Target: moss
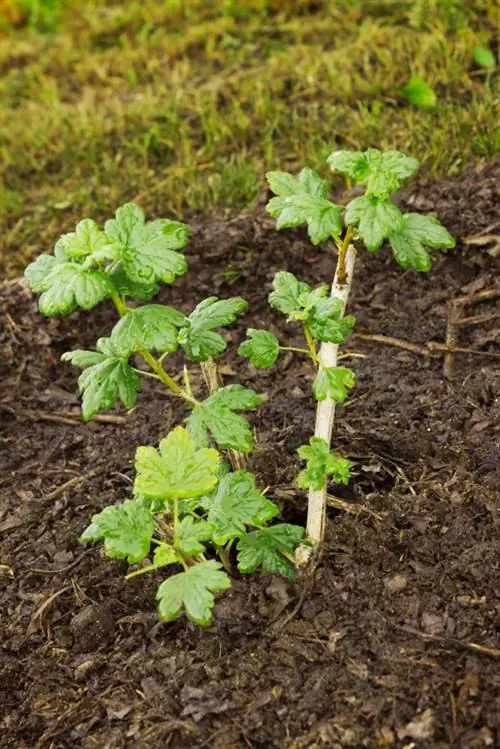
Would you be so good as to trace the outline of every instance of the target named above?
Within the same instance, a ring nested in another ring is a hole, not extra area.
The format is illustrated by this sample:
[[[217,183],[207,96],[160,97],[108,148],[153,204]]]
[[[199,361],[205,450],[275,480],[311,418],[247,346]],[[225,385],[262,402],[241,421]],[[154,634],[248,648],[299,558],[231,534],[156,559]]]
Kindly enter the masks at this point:
[[[413,2],[354,0],[150,0],[146,2],[66,2],[56,4],[51,23],[34,24],[25,10],[11,23],[4,15],[0,61],[0,179],[0,231],[3,238],[2,259],[8,274],[18,273],[27,259],[50,246],[56,237],[85,215],[104,218],[126,199],[137,199],[149,212],[176,215],[223,206],[235,209],[251,205],[262,192],[264,171],[279,165],[293,169],[305,164],[324,170],[324,158],[334,147],[398,147],[418,157],[433,174],[451,173],[472,159],[492,159],[497,152],[493,95],[483,73],[474,69],[472,54],[477,43],[487,43],[494,31],[495,3],[484,0],[417,0]],[[422,76],[438,93],[438,108],[429,112],[412,108],[398,92],[413,73]],[[11,8],[27,8],[11,0]]]

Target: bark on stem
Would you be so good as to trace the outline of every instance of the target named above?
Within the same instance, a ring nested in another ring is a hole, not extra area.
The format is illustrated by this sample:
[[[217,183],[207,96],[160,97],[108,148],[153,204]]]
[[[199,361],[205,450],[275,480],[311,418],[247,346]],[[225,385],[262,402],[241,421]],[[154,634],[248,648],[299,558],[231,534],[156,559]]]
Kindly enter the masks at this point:
[[[309,489],[306,536],[315,548],[323,540],[327,494],[327,481],[320,490]],[[340,299],[342,303],[342,314],[344,314],[352,282],[356,253],[355,247],[350,243],[346,250],[339,259],[331,290],[331,296]],[[336,402],[330,398],[318,402],[316,417],[315,436],[324,439],[330,446],[332,437]],[[323,342],[319,352],[320,364],[325,367],[337,367],[339,345]],[[301,546],[297,549],[297,564],[303,564],[308,560],[312,552],[311,547]]]

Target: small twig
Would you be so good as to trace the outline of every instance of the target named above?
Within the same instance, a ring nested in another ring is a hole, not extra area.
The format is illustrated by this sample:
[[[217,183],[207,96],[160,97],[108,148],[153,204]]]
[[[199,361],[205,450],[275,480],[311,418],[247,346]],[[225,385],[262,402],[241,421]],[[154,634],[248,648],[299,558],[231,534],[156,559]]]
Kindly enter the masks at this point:
[[[88,549],[78,556],[72,563],[61,568],[48,569],[38,568],[29,568],[29,571],[39,574],[56,574],[69,571],[79,564],[82,559],[89,554],[93,552],[93,549]]]
[[[42,617],[54,600],[66,592],[72,589],[72,585],[68,585],[48,597],[38,609],[34,612],[32,616],[26,632],[26,637],[28,637],[36,632],[40,629]]]
[[[347,502],[341,499],[328,494],[327,495],[327,505],[334,508],[357,516],[364,513],[368,514],[381,521],[381,516],[377,514],[370,509],[362,505]]]
[[[50,500],[54,499],[64,492],[67,488],[83,483],[89,479],[96,475],[97,471],[93,470],[82,476],[76,476],[70,479],[52,491],[43,498],[46,500]]]
[[[20,416],[33,421],[44,421],[72,425],[82,423],[82,417],[76,414],[74,415],[70,412],[64,412],[56,414],[36,410],[22,409],[4,405],[1,407],[15,415]],[[121,424],[126,423],[127,417],[109,414],[97,414],[91,419],[95,422],[114,424]]]
[[[442,643],[440,644],[458,647],[495,658],[500,658],[500,649],[486,647],[472,642],[464,642],[455,638],[438,636],[426,633],[408,626],[392,624],[393,629],[419,637],[424,640],[431,642]]]
[[[453,359],[453,350],[456,346],[457,340],[456,321],[459,317],[462,311],[463,305],[454,300],[448,303],[448,317],[445,341],[447,349],[444,357],[443,368],[443,374],[447,379],[451,379],[452,375]]]
[[[500,354],[493,352],[461,347],[454,347],[450,349],[444,344],[430,341],[424,344],[417,344],[389,336],[377,334],[366,334],[354,333],[354,338],[371,342],[379,343],[399,348],[424,356],[438,358],[442,356],[443,352],[451,351],[456,353],[500,359]]]

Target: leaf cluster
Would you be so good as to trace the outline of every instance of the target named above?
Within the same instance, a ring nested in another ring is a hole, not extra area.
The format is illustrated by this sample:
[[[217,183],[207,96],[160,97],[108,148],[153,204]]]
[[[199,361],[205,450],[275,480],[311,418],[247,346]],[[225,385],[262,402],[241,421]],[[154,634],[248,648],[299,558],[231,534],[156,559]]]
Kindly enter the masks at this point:
[[[352,182],[364,186],[364,194],[350,201],[345,208],[342,221],[341,208],[330,201],[328,184],[309,168],[301,171],[297,178],[286,172],[270,172],[267,177],[271,189],[277,197],[271,199],[267,205],[267,211],[276,218],[278,229],[307,225],[311,241],[316,244],[333,238],[339,247],[344,224],[355,229],[359,238],[370,252],[376,252],[387,241],[391,247],[396,262],[404,268],[411,268],[418,271],[428,271],[431,265],[431,259],[427,249],[449,249],[455,247],[455,240],[436,218],[415,213],[403,214],[389,197],[419,168],[419,161],[396,150],[384,152],[374,149],[363,151],[342,150],[333,152],[326,161],[331,169],[343,174]]]
[[[213,554],[220,548],[226,551],[225,558],[232,545],[236,543],[238,568],[240,572],[251,572],[259,568],[268,573],[279,573],[291,578],[296,570],[289,558],[303,537],[303,529],[289,524],[268,525],[279,513],[278,507],[256,488],[254,475],[246,471],[227,472],[216,449],[199,446],[186,429],[177,426],[159,445],[158,449],[145,446],[137,448],[135,466],[137,471],[133,489],[134,496],[120,505],[108,507],[96,515],[81,537],[83,541],[103,541],[106,555],[113,558],[125,559],[131,564],[142,564],[129,577],[169,566],[181,569],[161,582],[157,592],[158,610],[162,621],[171,621],[184,612],[190,620],[201,626],[211,625],[215,594],[231,586],[230,576]]]

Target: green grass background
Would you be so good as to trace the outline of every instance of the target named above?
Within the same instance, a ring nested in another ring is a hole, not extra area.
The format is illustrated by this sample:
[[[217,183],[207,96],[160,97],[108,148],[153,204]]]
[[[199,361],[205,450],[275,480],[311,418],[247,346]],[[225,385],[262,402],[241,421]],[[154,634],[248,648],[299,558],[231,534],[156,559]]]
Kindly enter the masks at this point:
[[[82,217],[106,218],[124,200],[136,199],[148,212],[171,217],[223,207],[234,211],[252,205],[263,193],[265,171],[278,167],[294,170],[306,164],[326,173],[323,160],[335,148],[398,148],[418,157],[432,175],[456,173],[470,160],[496,158],[498,150],[493,78],[473,64],[473,51],[477,44],[492,44],[498,19],[497,3],[492,0],[151,0],[112,1],[0,0],[0,262],[4,275],[16,275],[31,256],[51,249],[54,240]],[[438,108],[425,112],[410,106],[398,92],[413,74],[421,75],[438,93]]]

